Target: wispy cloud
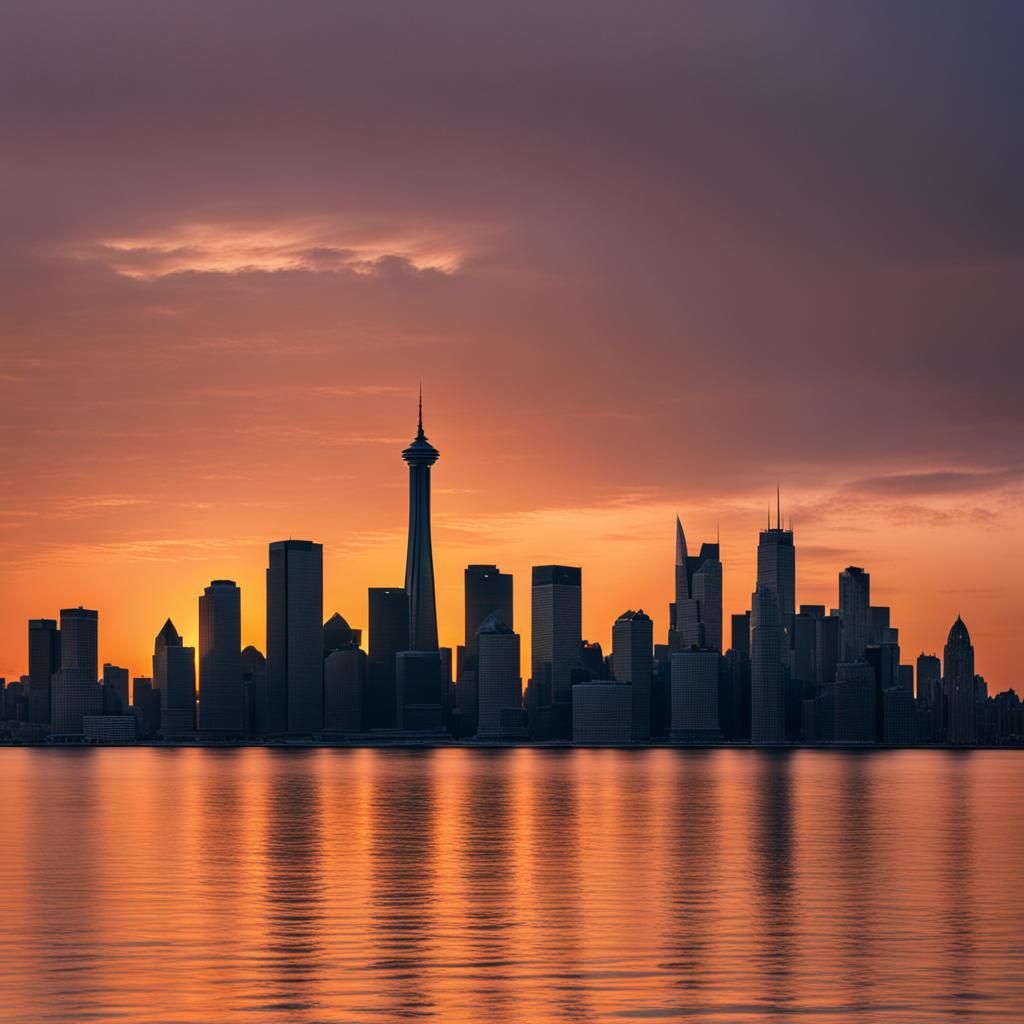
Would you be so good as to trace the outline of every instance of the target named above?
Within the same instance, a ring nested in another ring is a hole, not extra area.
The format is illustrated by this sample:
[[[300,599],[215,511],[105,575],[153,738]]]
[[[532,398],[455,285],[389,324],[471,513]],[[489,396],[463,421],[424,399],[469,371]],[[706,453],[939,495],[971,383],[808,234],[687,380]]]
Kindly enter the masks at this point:
[[[454,273],[465,258],[465,240],[436,231],[419,229],[387,230],[318,219],[254,223],[223,221],[191,222],[170,225],[160,230],[103,238],[71,247],[72,256],[103,263],[122,276],[145,280],[186,273],[233,274],[248,272],[342,272],[365,277],[410,272]]]
[[[1001,489],[1024,482],[1024,466],[1011,466],[1000,468],[975,471],[971,470],[947,469],[922,472],[899,473],[864,478],[852,481],[847,487],[848,491],[896,497],[909,496],[931,496],[964,493],[977,493]]]

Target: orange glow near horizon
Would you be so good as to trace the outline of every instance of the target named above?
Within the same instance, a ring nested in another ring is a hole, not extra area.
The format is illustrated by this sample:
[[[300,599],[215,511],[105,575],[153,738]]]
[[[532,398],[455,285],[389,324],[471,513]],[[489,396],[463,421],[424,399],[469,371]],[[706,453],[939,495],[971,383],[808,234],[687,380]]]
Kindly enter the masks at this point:
[[[366,587],[402,584],[405,558],[406,470],[398,458],[399,444],[370,445],[366,471],[377,487],[346,480],[301,503],[198,502],[175,523],[158,497],[98,496],[89,501],[57,501],[50,527],[69,536],[20,563],[7,564],[0,596],[0,667],[9,680],[26,671],[26,619],[57,616],[59,608],[80,604],[100,610],[100,660],[127,666],[133,675],[149,675],[153,638],[169,615],[189,645],[197,645],[198,597],[211,578],[234,578],[242,589],[243,642],[264,650],[266,544],[293,535],[325,544],[324,618],[337,610],[366,635]],[[488,454],[463,447],[474,439],[486,449],[487,439],[460,434],[428,405],[427,430],[443,454],[433,473],[434,550],[440,637],[446,647],[463,643],[463,567],[472,562],[493,562],[514,575],[516,629],[523,634],[523,680],[529,675],[530,566],[555,561],[584,567],[584,635],[610,651],[611,622],[626,608],[643,607],[655,619],[655,642],[664,642],[673,577],[675,512],[680,512],[692,551],[721,528],[726,642],[730,613],[747,609],[754,581],[757,535],[765,517],[753,500],[704,501],[689,508],[644,492],[594,500],[587,504],[501,510],[486,494],[489,479],[470,479],[465,463],[480,465]],[[979,669],[995,691],[1013,684],[1014,637],[1006,593],[1020,595],[1021,583],[1005,576],[1006,529],[964,532],[938,515],[933,522],[864,523],[858,514],[827,511],[830,502],[816,495],[784,492],[784,516],[791,508],[797,537],[798,602],[837,605],[837,573],[847,564],[864,565],[872,574],[872,603],[890,605],[906,663],[922,650],[940,653],[950,624],[961,613],[972,632]],[[957,550],[958,587],[948,587],[948,564],[937,552]],[[46,530],[42,516],[31,528]],[[990,587],[999,578],[1008,591]]]

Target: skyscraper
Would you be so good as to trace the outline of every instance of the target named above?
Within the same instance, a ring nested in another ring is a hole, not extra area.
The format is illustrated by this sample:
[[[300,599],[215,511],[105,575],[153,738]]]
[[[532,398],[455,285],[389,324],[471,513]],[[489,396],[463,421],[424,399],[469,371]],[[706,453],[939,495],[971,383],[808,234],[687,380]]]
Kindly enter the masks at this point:
[[[198,724],[201,732],[238,736],[246,732],[245,700],[242,677],[241,651],[240,590],[232,580],[213,580],[199,599],[199,701]]]
[[[699,556],[689,556],[684,531],[677,515],[674,620],[676,649],[694,647],[718,651],[722,651],[722,569],[718,543],[702,543]]]
[[[409,595],[402,587],[368,588],[368,690],[364,716],[366,727],[372,729],[395,728],[397,723],[396,688],[396,654],[409,649]]]
[[[476,656],[478,631],[483,623],[492,617],[514,630],[513,594],[513,578],[511,574],[503,573],[494,565],[474,565],[467,566],[464,573],[465,599],[465,648],[467,657]]]
[[[936,703],[941,701],[941,682],[942,672],[940,659],[936,655],[928,654],[921,652],[917,658],[916,667],[917,686],[916,695],[918,703],[925,707],[931,707]]]
[[[129,669],[104,662],[102,676],[102,697],[103,715],[123,715],[128,713],[130,704],[129,693]]]
[[[976,742],[974,649],[966,626],[959,615],[949,632],[944,650],[943,667],[943,687],[948,721],[947,732],[948,742],[955,744],[970,744]]]
[[[409,598],[409,646],[411,650],[434,651],[438,650],[438,637],[431,539],[431,506],[430,469],[439,457],[439,452],[429,443],[423,430],[421,393],[418,428],[415,439],[402,453],[402,458],[408,463],[410,470],[410,493],[408,541],[405,588]]]
[[[777,503],[777,519],[775,528],[771,526],[770,513],[767,529],[760,532],[757,556],[757,588],[765,587],[775,592],[781,623],[788,636],[789,622],[795,612],[795,551],[793,531],[783,529],[781,523],[781,506]]]
[[[478,628],[478,687],[479,707],[477,735],[483,738],[497,738],[508,735],[510,730],[502,726],[502,713],[521,709],[522,702],[522,684],[520,670],[520,638],[502,618],[495,614],[487,618]]]
[[[311,735],[323,729],[323,546],[303,539],[270,543],[267,576],[267,729],[269,734]]]
[[[719,680],[720,658],[715,651],[690,649],[672,654],[671,672],[672,686],[670,735],[674,742],[711,742],[721,738],[719,714]]]
[[[783,742],[786,738],[785,674],[782,659],[782,648],[784,636],[778,602],[778,593],[774,588],[761,584],[752,596],[751,626],[751,738],[753,743],[768,743]]]
[[[80,607],[60,610],[60,667],[51,680],[51,727],[55,734],[82,734],[82,717],[102,713],[102,692],[98,683],[98,612]]]
[[[256,647],[249,645],[242,650],[240,657],[243,691],[245,696],[246,716],[246,733],[254,737],[262,737],[266,735],[267,692],[266,685],[266,663],[264,655]]]
[[[851,743],[874,743],[878,738],[878,694],[875,670],[868,663],[861,662],[841,663],[837,666],[836,680],[833,689],[834,715],[834,738],[836,742]]]
[[[51,720],[51,687],[52,677],[60,668],[61,661],[60,634],[56,620],[38,619],[28,621],[28,710],[30,723],[49,724]]]
[[[836,675],[836,667],[841,659],[842,623],[838,615],[833,614],[815,620],[815,683],[818,688],[833,685]]]
[[[509,574],[502,574],[496,565],[473,564],[466,567],[464,575],[465,605],[465,639],[458,658],[457,700],[460,716],[459,728],[463,736],[478,733],[478,631],[483,623],[493,620],[506,625],[511,631],[514,625],[513,602],[513,577]]]
[[[363,730],[363,695],[366,672],[366,654],[352,643],[345,647],[335,648],[327,653],[324,663],[324,727],[327,731],[355,733]]]
[[[582,597],[581,570],[577,567],[548,565],[532,567],[532,601],[531,680],[547,698],[542,704],[571,704],[572,671],[579,664],[582,644]]]
[[[617,682],[632,684],[632,740],[639,741],[649,739],[651,731],[651,687],[653,668],[653,620],[641,609],[637,611],[629,610],[620,615],[612,627],[612,660],[614,677]]]
[[[186,648],[172,621],[168,618],[155,639],[153,661],[153,686],[159,691],[161,704],[160,733],[166,739],[178,738],[193,735],[195,728],[196,684],[195,673],[195,648]]]
[[[841,661],[851,664],[862,658],[871,636],[870,574],[860,567],[849,566],[839,574],[839,610],[842,623],[842,644]]]

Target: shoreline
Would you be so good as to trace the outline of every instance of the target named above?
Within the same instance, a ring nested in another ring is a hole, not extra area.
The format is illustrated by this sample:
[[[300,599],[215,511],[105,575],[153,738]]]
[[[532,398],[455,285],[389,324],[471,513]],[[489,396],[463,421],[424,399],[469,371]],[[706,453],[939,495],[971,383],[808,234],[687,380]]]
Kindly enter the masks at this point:
[[[596,750],[617,750],[633,752],[653,750],[695,751],[719,750],[852,752],[929,751],[1024,751],[1024,743],[1013,745],[995,745],[828,743],[816,744],[799,742],[767,744],[744,742],[674,743],[668,741],[624,744],[575,743],[571,741],[513,741],[473,742],[461,740],[446,740],[434,737],[420,740],[404,737],[400,739],[316,740],[258,741],[201,740],[175,740],[51,742],[43,740],[0,740],[0,750],[19,748],[66,750],[116,748],[226,750],[264,749],[277,751],[300,750],[419,750],[450,749],[474,751],[486,751],[523,749],[545,751]]]

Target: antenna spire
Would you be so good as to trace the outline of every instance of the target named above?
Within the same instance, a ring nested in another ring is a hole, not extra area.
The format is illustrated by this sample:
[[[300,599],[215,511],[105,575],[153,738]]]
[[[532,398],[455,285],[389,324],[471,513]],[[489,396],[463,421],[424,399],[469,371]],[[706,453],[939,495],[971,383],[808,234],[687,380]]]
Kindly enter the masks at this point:
[[[780,487],[777,482],[777,529],[782,530],[781,511],[781,506]]]
[[[424,437],[423,426],[423,413],[422,382],[420,382],[419,389],[418,416],[418,432],[417,437],[420,438]]]

